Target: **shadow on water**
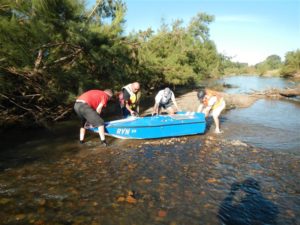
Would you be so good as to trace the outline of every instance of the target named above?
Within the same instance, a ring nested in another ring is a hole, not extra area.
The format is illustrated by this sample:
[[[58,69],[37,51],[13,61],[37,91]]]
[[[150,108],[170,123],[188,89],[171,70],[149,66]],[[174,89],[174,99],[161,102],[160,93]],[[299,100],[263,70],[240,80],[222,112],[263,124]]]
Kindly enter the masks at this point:
[[[263,197],[262,193],[260,191],[260,185],[256,180],[252,178],[248,178],[241,183],[236,183],[236,182],[231,185],[231,190],[227,196],[222,202],[219,209],[218,217],[223,224],[228,225],[242,225],[265,224],[272,225],[277,224],[276,219],[279,212],[278,208],[275,204]]]
[[[56,126],[50,129],[37,128],[25,129],[18,129],[8,130],[2,134],[0,157],[0,171],[7,170],[5,169],[19,167],[24,165],[42,161],[43,162],[52,162],[58,160],[64,155],[77,153],[80,149],[80,145],[76,141],[78,127],[74,121],[70,121],[66,122],[63,122]]]

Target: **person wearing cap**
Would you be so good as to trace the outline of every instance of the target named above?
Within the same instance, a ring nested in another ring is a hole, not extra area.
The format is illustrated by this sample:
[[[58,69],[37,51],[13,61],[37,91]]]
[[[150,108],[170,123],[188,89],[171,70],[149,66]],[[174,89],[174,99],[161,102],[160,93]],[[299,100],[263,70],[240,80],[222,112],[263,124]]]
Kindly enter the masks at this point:
[[[167,109],[168,114],[172,115],[176,113],[179,109],[176,101],[175,96],[173,92],[170,88],[167,87],[162,90],[159,91],[155,97],[155,103],[153,109],[152,115],[159,114],[161,110],[161,108],[164,108],[166,111]]]
[[[111,90],[107,89],[103,91],[101,90],[91,90],[84,93],[77,98],[74,107],[74,109],[81,121],[80,134],[80,143],[84,143],[85,131],[86,131],[85,127],[85,123],[87,122],[93,126],[98,128],[99,135],[102,145],[107,146],[107,143],[105,139],[104,125],[104,121],[100,116],[101,113],[103,108],[107,106],[107,103],[111,98],[113,94]]]
[[[129,116],[129,115],[133,116],[137,116],[139,113],[139,103],[141,95],[140,86],[141,85],[137,82],[133,82],[123,87],[121,93],[120,91],[119,97],[120,105],[123,117],[125,118]]]
[[[226,105],[223,96],[218,92],[203,88],[205,89],[200,89],[197,94],[197,96],[200,102],[200,104],[197,110],[197,112],[205,113],[205,117],[208,117],[208,115],[212,115],[215,125],[215,133],[223,133],[220,129],[220,124],[219,117],[221,113],[225,108]]]

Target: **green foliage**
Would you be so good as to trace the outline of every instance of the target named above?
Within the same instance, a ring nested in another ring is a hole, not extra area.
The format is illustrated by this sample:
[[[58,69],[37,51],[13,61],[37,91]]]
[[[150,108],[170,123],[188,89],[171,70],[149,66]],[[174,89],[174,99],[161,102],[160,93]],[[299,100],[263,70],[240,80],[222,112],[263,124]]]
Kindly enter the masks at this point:
[[[260,75],[264,75],[265,74],[270,72],[268,71],[276,70],[280,68],[281,68],[282,64],[280,56],[276,55],[270,55],[272,56],[268,56],[263,62],[259,63],[256,65],[255,66],[257,70]]]
[[[188,33],[192,35],[195,39],[197,39],[202,42],[204,42],[208,40],[209,38],[209,30],[208,25],[212,22],[214,21],[214,16],[209,15],[205,13],[198,13],[197,16],[192,18],[188,27]]]
[[[0,102],[2,110],[3,119],[19,121],[29,120],[39,123],[60,118],[60,114],[64,114],[66,110],[73,110],[67,106],[73,103],[74,99],[70,99],[70,96],[75,96],[84,90],[91,88],[106,88],[121,80],[124,75],[129,72],[128,68],[134,61],[131,57],[132,50],[129,43],[121,37],[125,7],[118,1],[104,1],[88,19],[89,12],[85,10],[83,3],[79,0],[19,0],[17,1],[1,1],[0,6],[0,59],[1,63],[0,70],[1,77],[0,84]]]
[[[221,69],[219,61],[219,57],[217,53],[216,48],[213,42],[209,40],[209,33],[208,24],[213,21],[213,17],[200,12],[197,16],[192,19],[187,27],[183,27],[183,21],[179,20],[174,21],[170,26],[163,21],[156,34],[150,29],[146,31],[141,31],[135,34],[132,34],[132,38],[134,38],[139,45],[138,52],[138,58],[139,66],[147,70],[139,71],[143,74],[140,79],[147,79],[147,86],[155,87],[163,84],[174,85],[182,85],[196,82],[200,79],[207,78],[214,74],[218,74]]]
[[[232,62],[230,57],[218,54],[216,47],[209,35],[209,25],[214,21],[214,17],[205,13],[199,13],[185,26],[182,20],[175,20],[172,24],[168,24],[163,20],[160,28],[156,31],[149,29],[124,36],[123,29],[125,22],[126,5],[120,0],[104,0],[98,1],[94,8],[88,11],[85,7],[83,0],[1,0],[0,7],[0,90],[1,123],[11,121],[23,123],[27,120],[40,124],[49,121],[56,121],[72,111],[72,106],[76,96],[86,90],[95,88],[99,89],[110,88],[118,90],[124,85],[133,81],[139,81],[146,90],[167,84],[171,86],[195,84],[201,80],[226,74],[252,73],[256,70],[262,74],[269,70],[279,69],[282,65],[280,57],[275,55],[270,56],[263,62],[251,68],[246,64]],[[299,50],[287,54],[282,73],[286,75],[299,72]]]
[[[267,63],[263,62],[256,64],[255,66],[258,72],[258,74],[262,75],[266,73],[269,69],[269,65]]]
[[[220,67],[224,70],[220,71],[223,73],[221,74],[229,75],[246,74],[254,74],[253,69],[252,67],[249,67],[247,63],[232,62],[231,59],[231,57],[226,56],[221,54],[220,56],[219,54],[220,62],[221,66]]]
[[[282,64],[280,56],[276,55],[271,55],[270,57],[269,55],[265,61],[266,63],[269,67],[269,69],[273,70],[276,69],[280,68],[282,65]]]
[[[288,52],[285,56],[285,61],[283,66],[281,70],[281,74],[286,77],[295,76],[293,75],[300,74],[300,49],[297,49],[299,50]]]

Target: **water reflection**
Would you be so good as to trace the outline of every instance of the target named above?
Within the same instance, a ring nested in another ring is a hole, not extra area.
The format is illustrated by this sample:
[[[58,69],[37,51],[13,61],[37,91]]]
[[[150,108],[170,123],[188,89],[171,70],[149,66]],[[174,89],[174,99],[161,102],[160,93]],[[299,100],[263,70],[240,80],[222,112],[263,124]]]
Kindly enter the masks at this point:
[[[241,183],[234,183],[231,185],[231,189],[229,193],[226,197],[221,204],[218,215],[219,219],[226,225],[241,225],[266,224],[271,225],[276,224],[276,219],[279,212],[278,208],[275,204],[263,197],[262,193],[260,191],[260,185],[256,180],[252,178],[248,178]]]

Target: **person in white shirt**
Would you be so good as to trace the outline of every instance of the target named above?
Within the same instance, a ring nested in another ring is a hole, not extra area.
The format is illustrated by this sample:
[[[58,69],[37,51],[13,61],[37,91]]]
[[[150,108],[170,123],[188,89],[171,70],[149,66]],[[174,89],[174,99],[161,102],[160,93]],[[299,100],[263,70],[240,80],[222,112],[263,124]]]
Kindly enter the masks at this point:
[[[155,103],[153,109],[152,115],[159,114],[162,108],[163,108],[171,115],[175,114],[179,109],[173,91],[169,90],[171,89],[167,87],[164,89],[159,91],[155,97]]]

